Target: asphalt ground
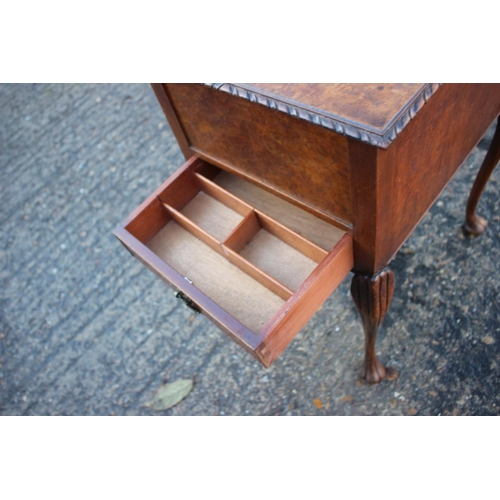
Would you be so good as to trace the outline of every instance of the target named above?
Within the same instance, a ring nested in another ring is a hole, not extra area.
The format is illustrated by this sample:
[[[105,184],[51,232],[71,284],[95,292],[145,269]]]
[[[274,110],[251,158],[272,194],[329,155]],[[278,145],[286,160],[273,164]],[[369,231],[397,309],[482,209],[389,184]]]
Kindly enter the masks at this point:
[[[500,411],[500,276],[500,210],[498,172],[493,174],[480,203],[479,213],[490,221],[485,234],[478,238],[465,237],[461,229],[467,196],[494,131],[490,129],[392,262],[397,287],[377,343],[380,360],[400,371],[400,378],[371,387],[359,380],[363,357],[363,331],[349,292],[349,276],[267,371],[202,316],[193,316],[160,280],[131,256],[112,235],[112,229],[183,163],[183,158],[149,85],[65,85],[0,85],[0,280],[0,415],[498,415]],[[167,411],[152,411],[144,405],[164,382],[182,378],[195,379],[194,389],[181,403]]]

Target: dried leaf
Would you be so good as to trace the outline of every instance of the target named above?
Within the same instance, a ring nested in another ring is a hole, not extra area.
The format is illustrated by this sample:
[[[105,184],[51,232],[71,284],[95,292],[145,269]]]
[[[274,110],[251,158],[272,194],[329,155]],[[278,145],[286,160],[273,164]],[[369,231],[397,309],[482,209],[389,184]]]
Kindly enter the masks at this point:
[[[321,409],[323,405],[322,404],[321,400],[317,398],[316,397],[313,401],[313,402],[318,409]]]
[[[181,379],[174,382],[166,384],[160,387],[151,400],[146,403],[145,406],[154,410],[166,410],[176,405],[184,399],[189,394],[193,387],[193,381],[189,379]]]
[[[346,395],[343,399],[344,402],[351,402],[352,398],[350,395]]]
[[[416,415],[417,413],[417,412],[416,408],[410,408],[412,409],[408,410],[407,415],[412,416]]]

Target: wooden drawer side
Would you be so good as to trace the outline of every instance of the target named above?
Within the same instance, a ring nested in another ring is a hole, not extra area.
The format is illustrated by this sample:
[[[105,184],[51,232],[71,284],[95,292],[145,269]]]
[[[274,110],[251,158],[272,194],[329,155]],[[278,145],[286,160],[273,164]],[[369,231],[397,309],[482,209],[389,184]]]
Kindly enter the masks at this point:
[[[257,349],[257,354],[265,366],[271,365],[279,355],[339,285],[353,267],[353,256],[352,237],[346,233],[340,241],[303,284],[294,296],[289,300],[269,323],[262,334],[264,340]]]

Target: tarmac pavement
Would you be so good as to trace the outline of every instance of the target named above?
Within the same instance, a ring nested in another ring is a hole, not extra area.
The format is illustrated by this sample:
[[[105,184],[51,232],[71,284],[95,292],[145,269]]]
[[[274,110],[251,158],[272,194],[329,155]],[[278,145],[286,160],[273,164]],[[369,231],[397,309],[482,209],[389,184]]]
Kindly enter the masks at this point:
[[[500,205],[498,171],[493,174],[480,203],[479,213],[490,221],[485,234],[478,238],[464,237],[461,228],[467,196],[494,131],[490,129],[391,264],[397,280],[394,297],[377,342],[381,361],[399,370],[400,378],[371,387],[359,380],[363,357],[363,333],[349,290],[348,276],[269,370],[265,369],[201,315],[195,315],[173,296],[170,288],[132,257],[112,235],[112,229],[183,163],[183,157],[149,85],[95,85],[1,84],[0,89],[0,415],[498,415],[500,411]],[[171,410],[156,412],[143,406],[163,383],[181,378],[195,378],[194,390]]]

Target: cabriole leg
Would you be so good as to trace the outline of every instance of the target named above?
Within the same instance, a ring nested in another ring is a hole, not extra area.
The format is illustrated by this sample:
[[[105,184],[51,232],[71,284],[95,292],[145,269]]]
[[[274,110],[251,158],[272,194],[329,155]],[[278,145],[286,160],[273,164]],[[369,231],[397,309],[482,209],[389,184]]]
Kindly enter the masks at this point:
[[[476,209],[482,193],[495,167],[500,159],[500,117],[499,117],[495,134],[491,143],[490,147],[482,164],[469,196],[466,209],[466,219],[463,226],[464,230],[469,233],[474,235],[478,235],[483,233],[487,225],[487,221],[476,214]]]
[[[380,363],[376,356],[375,348],[377,332],[390,305],[393,294],[395,281],[393,273],[388,267],[375,274],[368,274],[356,273],[352,279],[351,288],[351,292],[354,302],[362,320],[365,336],[365,362],[363,376],[367,383],[379,383],[383,378],[393,379],[397,377],[397,372],[391,368],[385,367]]]

